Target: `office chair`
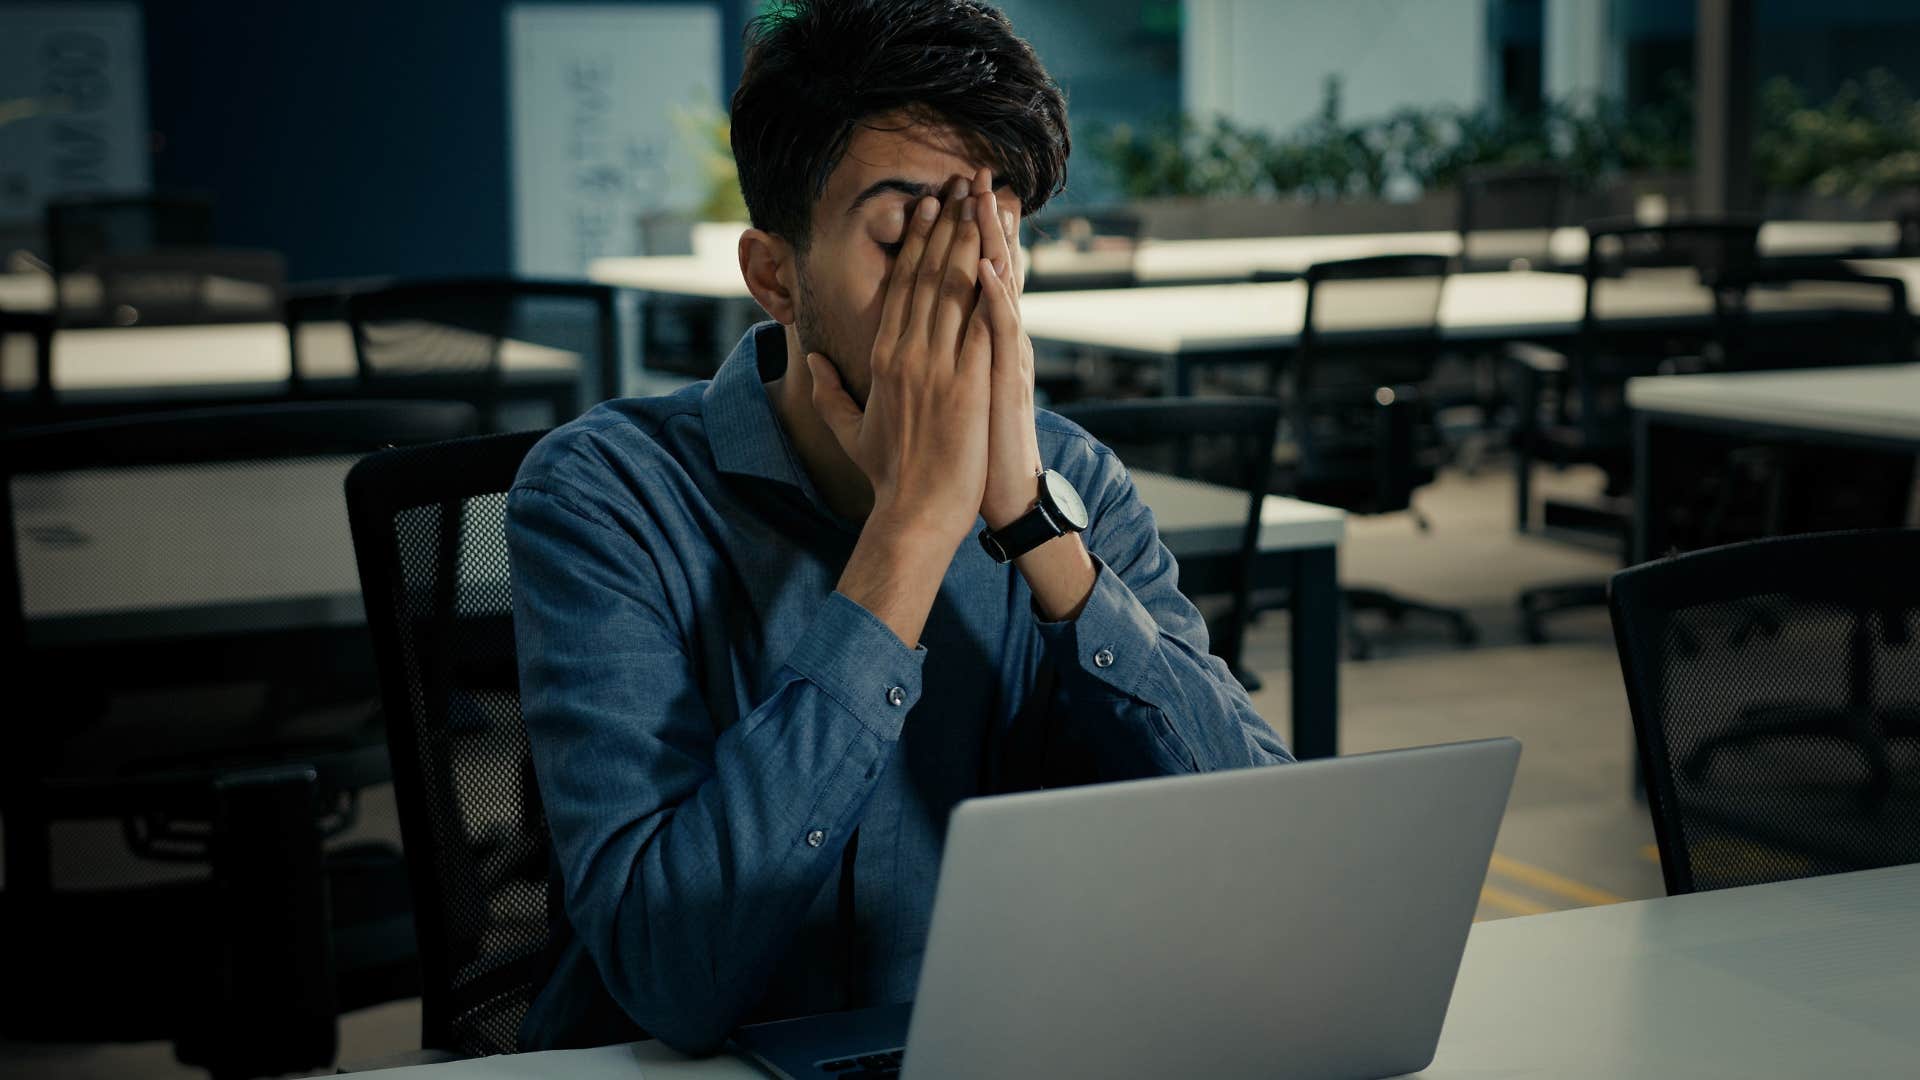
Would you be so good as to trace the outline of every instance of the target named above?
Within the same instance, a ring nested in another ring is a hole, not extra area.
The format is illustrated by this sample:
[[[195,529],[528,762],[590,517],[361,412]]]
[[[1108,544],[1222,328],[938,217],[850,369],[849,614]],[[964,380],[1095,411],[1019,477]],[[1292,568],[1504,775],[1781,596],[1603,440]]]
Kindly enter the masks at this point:
[[[90,267],[99,280],[100,299],[97,308],[87,314],[70,307],[65,313],[65,325],[134,326],[265,322],[280,319],[285,288],[285,260],[279,253],[263,250],[199,248],[178,248],[154,251],[104,253]]]
[[[1896,252],[1899,256],[1908,257],[1920,256],[1920,205],[1911,205],[1900,211],[1896,216],[1898,235]]]
[[[541,395],[555,424],[571,418],[583,405],[582,392],[603,396],[617,392],[618,355],[612,287],[587,283],[483,278],[405,283],[347,295],[345,307],[354,342],[360,391],[373,396],[425,396],[469,401],[481,410],[485,430],[500,431],[505,423],[503,406],[515,393],[502,367],[501,352],[510,339],[564,350],[579,356],[580,368],[572,385],[554,384]]]
[[[101,257],[177,249],[208,248],[215,243],[213,206],[207,197],[184,193],[126,196],[112,195],[64,197],[50,200],[44,212],[50,267],[55,279],[56,310],[63,323],[102,324],[98,293],[91,278]]]
[[[1612,577],[1610,609],[1668,892],[1675,894],[1920,861],[1920,785],[1914,769],[1920,744],[1920,574],[1920,529],[1898,529],[1806,535],[1746,542],[1651,562],[1619,572]]]
[[[1276,395],[1288,390],[1288,438],[1278,446],[1280,489],[1298,497],[1364,515],[1410,511],[1423,532],[1429,524],[1413,505],[1413,492],[1433,482],[1443,455],[1427,393],[1439,352],[1438,307],[1450,261],[1442,255],[1376,256],[1316,264],[1306,272],[1307,296],[1302,332],[1288,371],[1278,359],[1269,373]],[[1377,610],[1397,625],[1410,613],[1448,621],[1456,641],[1465,646],[1477,639],[1477,630],[1463,610],[1419,602],[1377,588],[1343,588],[1349,656],[1362,660],[1371,654],[1371,638],[1356,625],[1356,613]]]
[[[1727,370],[1763,370],[1905,362],[1914,359],[1915,329],[1904,279],[1863,273],[1837,260],[1775,260],[1738,268],[1718,283],[1721,356],[1718,366]]]
[[[6,826],[7,999],[0,1020],[12,1037],[82,1041],[173,1038],[178,1058],[233,1077],[311,1069],[332,1062],[336,1013],[418,992],[400,852],[380,843],[324,844],[355,825],[359,791],[387,781],[388,766],[371,689],[364,637],[352,631],[248,621],[249,596],[286,594],[264,606],[314,605],[307,568],[325,553],[299,549],[267,516],[293,475],[327,470],[375,447],[471,432],[476,416],[465,404],[417,401],[247,406],[130,416],[14,430],[6,434],[8,655],[17,700],[0,791]],[[185,615],[129,613],[89,639],[75,640],[73,625],[122,590],[184,596]],[[175,544],[168,523],[190,516],[232,521],[219,561]],[[63,864],[88,868],[55,875],[56,823],[119,822],[113,843],[77,824],[62,834]],[[103,554],[84,564],[72,560],[90,546]],[[142,507],[148,491],[168,505]]]
[[[1566,223],[1571,182],[1563,169],[1550,164],[1481,166],[1467,170],[1460,181],[1458,208],[1460,247],[1459,270],[1553,269],[1556,263],[1550,244],[1555,230]]]
[[[1517,529],[1525,533],[1531,526],[1531,469],[1542,458],[1558,469],[1577,463],[1598,466],[1605,474],[1604,508],[1548,504],[1545,521],[1597,533],[1622,546],[1631,515],[1614,507],[1625,500],[1631,481],[1631,424],[1624,385],[1630,377],[1710,368],[1729,284],[1754,265],[1759,221],[1752,219],[1684,219],[1656,225],[1609,221],[1589,223],[1582,317],[1572,349],[1563,352],[1533,343],[1516,342],[1507,350],[1515,385],[1516,423],[1510,439],[1514,454]],[[1526,589],[1518,599],[1525,635],[1535,643],[1546,641],[1545,617],[1560,611],[1602,606],[1606,601],[1604,581],[1580,581]],[[1704,285],[1712,292],[1712,310],[1697,319],[1648,319],[1637,314],[1636,305],[1676,290],[1696,290]]]
[[[401,825],[412,886],[422,971],[422,1047],[467,1056],[514,1051],[522,1017],[544,978],[549,921],[562,910],[550,867],[550,843],[521,715],[511,605],[511,575],[505,533],[506,494],[523,459],[542,432],[497,435],[375,455],[357,465],[347,479],[347,500],[366,609],[378,659]]]
[[[1279,401],[1260,398],[1161,398],[1116,402],[1080,402],[1058,408],[1057,413],[1073,421],[1115,452],[1131,470],[1145,469],[1235,488],[1247,494],[1248,505],[1238,547],[1223,585],[1229,601],[1226,610],[1209,621],[1212,650],[1250,691],[1259,689],[1259,679],[1243,667],[1243,649],[1254,563],[1257,557],[1260,516],[1268,490],[1272,452],[1282,411]],[[1185,575],[1182,588],[1193,588],[1194,576]],[[1201,597],[1188,594],[1198,604]]]

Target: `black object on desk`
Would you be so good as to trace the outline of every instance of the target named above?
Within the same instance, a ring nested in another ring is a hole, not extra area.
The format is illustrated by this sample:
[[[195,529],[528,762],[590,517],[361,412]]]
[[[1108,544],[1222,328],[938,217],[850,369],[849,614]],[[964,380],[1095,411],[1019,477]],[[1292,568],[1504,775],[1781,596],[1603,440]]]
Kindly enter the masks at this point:
[[[562,909],[549,875],[550,843],[520,709],[505,521],[506,494],[523,459],[543,431],[483,437],[374,455],[357,464],[347,479],[347,497],[368,620],[378,658],[399,813],[413,891],[422,973],[422,1047],[465,1055],[514,1052],[521,1019],[545,977],[549,919]]]
[[[47,644],[29,631],[30,590],[15,543],[48,544],[47,529],[21,536],[14,530],[23,481],[133,473],[137,493],[165,470],[213,468],[204,503],[162,510],[207,516],[251,488],[230,482],[242,471],[293,457],[351,455],[392,442],[472,431],[474,411],[460,403],[315,403],[144,415],[9,432],[6,441],[7,648],[16,706],[0,792],[7,828],[4,928],[8,963],[0,1022],[11,1036],[76,1040],[174,1038],[178,1056],[226,1076],[306,1070],[332,1061],[335,1013],[416,992],[404,877],[398,852],[376,843],[324,850],[321,841],[353,824],[356,792],[388,777],[377,714],[325,684],[339,676],[299,633],[279,642],[299,650],[285,670],[309,669],[309,683],[283,684],[248,661],[280,636],[239,621],[224,635],[206,634],[193,597],[211,592],[215,606],[238,619],[252,594],[281,624],[273,576],[287,552],[260,549],[258,507],[229,506],[218,556],[182,559],[149,507],[129,504],[86,515],[87,529],[69,528],[54,555],[35,553],[36,571],[131,582],[162,576],[176,605],[146,606],[130,595],[108,630],[96,619],[85,624],[111,642],[105,655],[83,634]],[[119,819],[126,845],[143,861],[207,866],[160,883],[149,873],[103,888],[70,889],[53,876],[53,822]],[[199,666],[184,671],[115,662],[185,634],[178,656],[198,654]],[[60,593],[98,584],[70,578],[40,590],[39,605],[60,608]],[[119,570],[65,557],[97,555],[103,547],[138,563]],[[35,497],[84,502],[87,487],[39,488]],[[111,527],[134,534],[117,547],[89,530]],[[227,647],[237,639],[257,646],[251,653]],[[250,687],[267,683],[262,704]]]
[[[1611,611],[1668,891],[1675,894],[1920,861],[1920,647],[1920,529],[1901,529],[1807,535],[1747,542],[1643,564],[1613,575]]]

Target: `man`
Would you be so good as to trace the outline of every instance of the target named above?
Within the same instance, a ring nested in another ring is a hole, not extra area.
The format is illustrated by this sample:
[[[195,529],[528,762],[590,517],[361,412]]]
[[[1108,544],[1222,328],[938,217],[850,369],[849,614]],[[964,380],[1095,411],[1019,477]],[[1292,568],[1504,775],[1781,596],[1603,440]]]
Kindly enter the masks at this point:
[[[1063,96],[1001,14],[979,0],[800,0],[755,20],[732,113],[734,151],[753,225],[738,244],[742,275],[772,321],[749,331],[712,380],[663,398],[608,402],[549,436],[530,454],[508,499],[523,707],[565,900],[550,975],[521,1028],[528,1049],[602,1043],[653,1035],[686,1052],[712,1052],[740,1022],[910,999],[916,986],[947,815],[958,799],[994,791],[1289,761],[1289,755],[1206,644],[1205,630],[1119,461],[1075,426],[1033,408],[1032,349],[1019,324],[1015,228],[1063,185],[1068,143]]]

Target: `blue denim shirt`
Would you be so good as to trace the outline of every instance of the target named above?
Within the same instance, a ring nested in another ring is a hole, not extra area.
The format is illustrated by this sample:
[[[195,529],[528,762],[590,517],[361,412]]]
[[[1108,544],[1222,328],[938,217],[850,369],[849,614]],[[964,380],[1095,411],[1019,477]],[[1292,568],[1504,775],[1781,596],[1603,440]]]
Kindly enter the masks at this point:
[[[520,1029],[526,1049],[601,1044],[652,1035],[685,1052],[711,1052],[741,1022],[911,999],[924,949],[946,821],[959,799],[998,791],[1283,762],[1291,757],[1220,661],[1209,655],[1202,619],[1176,588],[1178,570],[1119,460],[1075,425],[1043,411],[1038,419],[1042,458],[1069,478],[1088,505],[1097,583],[1077,620],[1050,624],[1037,617],[1024,579],[969,540],[958,548],[916,649],[834,588],[859,529],[828,510],[783,434],[762,381],[785,370],[782,328],[764,323],[745,337],[712,380],[663,397],[606,402],[549,435],[529,455],[508,498],[508,528],[523,709],[564,901],[549,977]]]

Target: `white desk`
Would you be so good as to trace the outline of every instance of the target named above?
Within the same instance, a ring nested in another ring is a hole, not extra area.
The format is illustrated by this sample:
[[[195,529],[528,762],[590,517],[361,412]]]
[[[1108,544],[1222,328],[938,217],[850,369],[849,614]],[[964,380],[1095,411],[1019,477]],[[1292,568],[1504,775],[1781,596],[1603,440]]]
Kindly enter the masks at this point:
[[[1895,456],[1920,456],[1920,363],[1847,368],[1706,374],[1632,379],[1627,383],[1627,400],[1635,415],[1635,515],[1632,563],[1639,563],[1667,546],[1656,532],[1655,510],[1670,496],[1659,487],[1670,438],[1718,432],[1744,443],[1773,443],[1831,445],[1884,451]]]
[[[1912,1076],[1920,1059],[1920,1028],[1913,1023],[1913,1003],[1920,1000],[1920,867],[1910,866],[1486,922],[1473,926],[1435,1061],[1417,1076],[1433,1080],[1508,1080],[1516,1077],[1601,1078],[1698,1076],[1768,1078]],[[690,1061],[653,1042],[592,1049],[497,1057],[379,1073],[395,1080],[747,1080],[763,1074],[731,1055]],[[1284,1075],[1284,1057],[1276,1057],[1276,1075]]]
[[[284,325],[278,322],[59,330],[53,337],[53,379],[55,392],[65,400],[79,402],[175,396],[246,396],[288,385],[291,369],[290,345]],[[301,375],[320,384],[350,382],[356,373],[352,340],[346,323],[314,322],[298,324]],[[501,362],[507,382],[551,383],[576,381],[581,374],[578,354],[519,341],[509,340],[502,343]],[[11,334],[0,338],[0,387],[10,394],[26,394],[34,385],[34,359],[30,339]]]
[[[1023,326],[1036,343],[1155,359],[1166,365],[1169,393],[1188,393],[1188,362],[1210,355],[1217,357],[1292,348],[1304,326],[1306,287],[1301,281],[1285,281],[1035,293],[1022,297]],[[1585,302],[1585,283],[1581,276],[1549,272],[1509,271],[1450,275],[1444,283],[1437,318],[1442,337],[1456,342],[1568,337],[1579,329]],[[1654,325],[1704,320],[1712,316],[1712,294],[1695,282],[1678,280],[1657,285],[1611,285],[1605,294],[1608,319]],[[1750,307],[1761,316],[1825,310],[1833,302],[1829,288],[1816,285],[1755,292]],[[1911,274],[1920,286],[1920,259],[1860,261],[1867,272]],[[1399,328],[1389,316],[1376,327],[1384,331]],[[1920,287],[1908,299],[1920,311]]]
[[[1141,241],[1132,254],[1131,269],[1140,284],[1245,280],[1258,272],[1301,273],[1318,262],[1395,254],[1459,255],[1461,247],[1458,233],[1450,229],[1388,233]],[[1899,240],[1898,225],[1890,221],[1856,222],[1772,221],[1762,224],[1757,240],[1758,251],[1768,257],[1815,255],[1842,256],[1892,252]],[[1034,246],[1031,263],[1035,274],[1070,274],[1128,269],[1128,259],[1113,252],[1083,252],[1059,243]],[[1539,230],[1490,230],[1476,234],[1476,251],[1525,255],[1541,246]],[[1554,263],[1576,267],[1586,256],[1588,235],[1583,227],[1565,227],[1555,230],[1547,242]]]

